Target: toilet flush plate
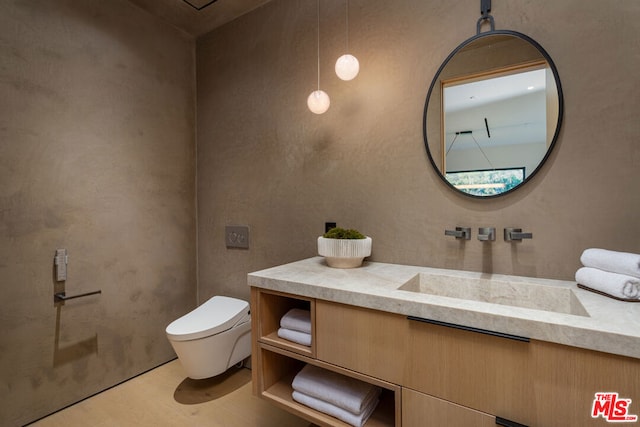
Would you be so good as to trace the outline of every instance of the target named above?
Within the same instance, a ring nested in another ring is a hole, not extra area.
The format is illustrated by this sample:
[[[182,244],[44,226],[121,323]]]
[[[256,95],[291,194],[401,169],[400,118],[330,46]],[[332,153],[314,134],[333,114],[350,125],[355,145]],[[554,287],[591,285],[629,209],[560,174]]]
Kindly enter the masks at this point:
[[[225,240],[227,248],[236,248],[249,249],[249,227],[243,225],[241,226],[225,226]]]

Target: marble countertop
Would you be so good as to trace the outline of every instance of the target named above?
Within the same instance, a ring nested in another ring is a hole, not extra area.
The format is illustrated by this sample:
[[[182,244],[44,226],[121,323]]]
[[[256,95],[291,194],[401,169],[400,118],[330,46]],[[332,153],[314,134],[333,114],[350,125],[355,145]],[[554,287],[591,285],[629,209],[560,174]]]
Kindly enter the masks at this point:
[[[323,257],[315,257],[251,273],[247,276],[249,286],[409,316],[413,316],[561,344],[626,356],[640,358],[640,303],[623,302],[578,288],[574,282],[422,267],[371,262],[365,262],[362,267],[353,269],[328,268]],[[443,296],[398,289],[420,273],[440,276],[443,282],[437,285],[447,287],[446,275],[453,282],[475,282],[481,279],[489,279],[498,286],[505,284],[529,284],[559,288],[567,294],[573,293],[587,313],[572,314]]]

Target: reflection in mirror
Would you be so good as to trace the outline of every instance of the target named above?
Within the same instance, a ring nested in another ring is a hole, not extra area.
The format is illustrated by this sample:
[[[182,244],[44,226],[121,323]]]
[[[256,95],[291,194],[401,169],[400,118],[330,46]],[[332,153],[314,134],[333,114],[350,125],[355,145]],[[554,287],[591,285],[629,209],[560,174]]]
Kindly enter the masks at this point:
[[[513,190],[528,180],[538,169],[550,152],[560,127],[562,107],[562,96],[556,70],[551,60],[541,47],[524,35],[509,31],[491,31],[471,38],[458,47],[442,65],[432,83],[425,108],[425,143],[432,163],[449,185],[465,194],[479,197],[496,196]]]

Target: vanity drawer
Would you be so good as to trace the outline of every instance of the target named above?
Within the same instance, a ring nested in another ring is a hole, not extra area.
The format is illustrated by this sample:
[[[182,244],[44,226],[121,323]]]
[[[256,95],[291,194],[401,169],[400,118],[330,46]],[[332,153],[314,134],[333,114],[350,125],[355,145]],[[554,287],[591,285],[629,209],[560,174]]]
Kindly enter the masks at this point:
[[[397,384],[401,384],[404,368],[405,356],[408,346],[407,334],[408,330],[408,324],[405,316],[324,301],[316,300],[316,331],[317,345],[316,350],[319,359],[387,381]]]
[[[609,423],[605,417],[605,407],[597,418],[591,418],[596,393],[618,393],[618,400],[631,399],[627,415],[636,415],[640,418],[640,359],[632,358],[541,341],[532,341],[531,376],[535,393],[531,403],[532,421],[530,425],[535,426],[564,427],[606,426],[614,424],[636,426],[640,421],[625,423],[621,422]]]
[[[531,346],[529,342],[506,338],[473,331],[465,330],[412,320],[405,320],[408,325],[409,342],[406,353],[406,369],[402,385],[421,392],[473,409],[529,425],[529,409],[533,395],[530,377]]]
[[[405,388],[402,388],[402,427],[448,426],[446,427],[496,427],[496,420],[494,416],[478,411],[467,408],[456,404]]]

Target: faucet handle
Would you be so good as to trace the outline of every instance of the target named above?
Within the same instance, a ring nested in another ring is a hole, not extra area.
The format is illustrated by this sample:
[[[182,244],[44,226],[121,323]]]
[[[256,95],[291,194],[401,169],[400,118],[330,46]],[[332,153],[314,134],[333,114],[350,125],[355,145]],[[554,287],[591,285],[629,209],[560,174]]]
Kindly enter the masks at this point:
[[[494,241],[496,240],[495,227],[483,227],[478,229],[478,237],[477,235],[478,240],[483,241]]]
[[[504,241],[520,241],[523,239],[532,239],[533,235],[530,233],[522,232],[522,228],[504,228]]]
[[[456,227],[455,230],[445,230],[445,235],[448,236],[453,236],[457,239],[461,239],[470,240],[471,238],[471,228],[469,227]]]

